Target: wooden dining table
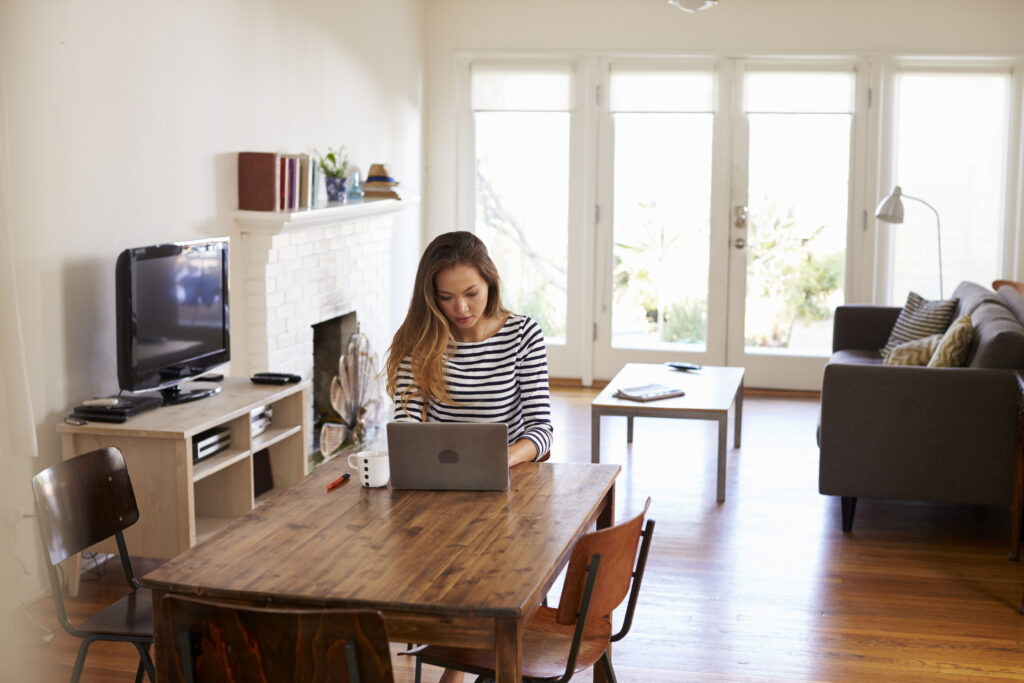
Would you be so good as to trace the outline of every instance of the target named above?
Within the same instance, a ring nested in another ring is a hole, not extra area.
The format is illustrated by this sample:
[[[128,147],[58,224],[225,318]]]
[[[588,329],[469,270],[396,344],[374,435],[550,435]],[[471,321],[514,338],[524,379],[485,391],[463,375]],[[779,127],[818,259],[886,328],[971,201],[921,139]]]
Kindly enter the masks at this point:
[[[383,613],[390,641],[496,649],[497,682],[521,681],[523,630],[562,570],[577,539],[591,528],[611,526],[614,519],[614,483],[621,467],[609,464],[527,463],[513,467],[508,492],[418,491],[360,487],[355,480],[329,491],[326,486],[349,468],[343,458],[335,458],[206,540],[147,574],[141,582],[153,590],[156,662],[158,675],[173,664],[172,649],[175,640],[163,610],[163,596],[169,592],[248,604],[303,608],[335,607],[375,609]]]

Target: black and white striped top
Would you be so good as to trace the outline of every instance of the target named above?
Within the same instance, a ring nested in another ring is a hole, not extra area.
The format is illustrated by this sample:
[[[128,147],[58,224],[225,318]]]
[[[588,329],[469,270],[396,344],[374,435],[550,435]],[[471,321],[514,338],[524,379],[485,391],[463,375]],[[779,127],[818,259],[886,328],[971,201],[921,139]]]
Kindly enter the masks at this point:
[[[455,355],[446,359],[445,376],[448,390],[454,403],[432,402],[427,409],[427,422],[478,422],[503,423],[507,424],[510,445],[525,436],[535,444],[539,455],[546,453],[551,447],[553,429],[551,424],[547,360],[543,333],[538,323],[526,316],[513,314],[493,336],[480,342],[457,342]],[[400,397],[413,383],[410,357],[401,361],[396,387],[394,421],[421,421],[423,403],[421,399],[410,400],[403,411]]]

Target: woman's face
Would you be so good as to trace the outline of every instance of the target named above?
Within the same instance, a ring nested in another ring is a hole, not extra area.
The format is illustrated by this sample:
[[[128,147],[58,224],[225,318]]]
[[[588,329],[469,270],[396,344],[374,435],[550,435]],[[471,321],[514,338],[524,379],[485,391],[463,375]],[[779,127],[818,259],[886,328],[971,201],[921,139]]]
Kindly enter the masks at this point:
[[[436,276],[434,285],[439,307],[452,325],[454,336],[460,341],[476,341],[476,333],[481,329],[480,324],[485,320],[484,312],[488,302],[488,285],[474,266],[465,264],[459,264],[439,272]]]

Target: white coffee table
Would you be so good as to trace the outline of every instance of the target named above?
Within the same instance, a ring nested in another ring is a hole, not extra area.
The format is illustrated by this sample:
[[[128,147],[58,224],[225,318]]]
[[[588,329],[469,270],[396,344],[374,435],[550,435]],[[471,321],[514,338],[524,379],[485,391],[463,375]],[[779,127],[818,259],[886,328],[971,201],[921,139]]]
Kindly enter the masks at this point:
[[[602,416],[623,416],[627,418],[627,443],[633,443],[633,417],[646,417],[711,420],[718,422],[718,449],[717,500],[722,503],[725,499],[727,428],[728,410],[735,404],[735,421],[734,448],[740,448],[742,411],[744,367],[705,366],[697,372],[681,372],[660,364],[628,363],[593,401],[591,407],[592,424],[591,429],[592,444],[591,459],[594,464],[600,462],[600,421]],[[684,390],[684,396],[645,402],[639,402],[615,398],[616,389],[657,383]]]

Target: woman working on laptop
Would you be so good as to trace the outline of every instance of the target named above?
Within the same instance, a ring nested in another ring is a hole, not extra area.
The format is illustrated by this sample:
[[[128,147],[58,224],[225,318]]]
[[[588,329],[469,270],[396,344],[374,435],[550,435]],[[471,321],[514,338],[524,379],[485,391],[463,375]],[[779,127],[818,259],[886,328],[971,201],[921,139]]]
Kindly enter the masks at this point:
[[[394,337],[386,362],[387,392],[395,403],[395,421],[506,423],[509,436],[509,467],[535,459],[550,450],[552,434],[546,353],[542,328],[529,317],[508,312],[501,303],[499,274],[482,241],[470,232],[460,231],[442,234],[429,244],[422,255],[407,316]]]

